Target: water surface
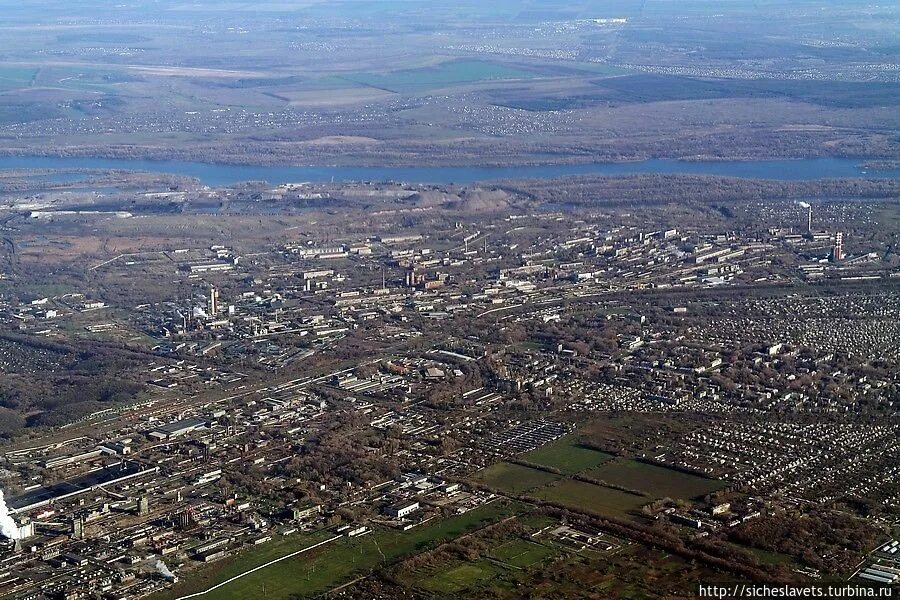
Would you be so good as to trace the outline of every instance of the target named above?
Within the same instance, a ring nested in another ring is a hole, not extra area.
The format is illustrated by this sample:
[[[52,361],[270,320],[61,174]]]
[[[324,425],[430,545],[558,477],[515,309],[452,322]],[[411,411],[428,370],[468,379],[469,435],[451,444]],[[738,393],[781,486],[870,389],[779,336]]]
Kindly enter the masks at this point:
[[[562,165],[487,167],[466,166],[440,167],[365,167],[343,166],[264,166],[230,165],[184,161],[162,161],[69,157],[21,157],[0,157],[0,169],[116,169],[164,173],[193,177],[210,186],[225,186],[245,181],[266,181],[273,184],[300,182],[396,181],[409,183],[460,184],[506,179],[545,179],[577,175],[618,176],[640,174],[671,174],[708,175],[789,181],[797,181],[830,178],[861,177],[900,178],[900,169],[867,171],[861,168],[861,160],[835,158],[752,161],[685,161],[656,159],[637,162]]]

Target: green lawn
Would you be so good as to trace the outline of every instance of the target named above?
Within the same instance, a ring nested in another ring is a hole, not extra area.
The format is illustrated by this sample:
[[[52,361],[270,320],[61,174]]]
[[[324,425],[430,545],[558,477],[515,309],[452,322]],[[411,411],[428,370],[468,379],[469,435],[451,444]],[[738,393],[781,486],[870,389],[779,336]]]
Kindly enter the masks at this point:
[[[617,490],[575,480],[563,480],[547,488],[539,490],[535,495],[540,498],[574,508],[618,518],[629,518],[631,514],[649,501],[649,499]]]
[[[642,491],[654,498],[669,497],[673,498],[690,499],[705,495],[722,488],[725,484],[719,481],[633,460],[614,460],[584,474],[611,484]]]
[[[522,460],[541,465],[558,469],[564,474],[575,474],[595,467],[611,460],[614,456],[578,445],[573,436],[565,436],[561,439],[520,456]]]
[[[560,479],[560,476],[523,466],[507,463],[498,463],[482,470],[475,474],[475,479],[491,487],[499,489],[511,494],[520,494]]]
[[[387,528],[359,538],[344,538],[315,550],[272,565],[220,588],[202,597],[211,600],[238,600],[265,596],[267,600],[275,600],[318,595],[386,563],[414,554],[442,542],[454,539],[465,533],[515,514],[522,509],[522,505],[498,501],[461,515],[403,532]],[[280,539],[246,551],[234,558],[199,568],[192,573],[183,573],[184,579],[174,588],[154,596],[160,600],[170,599],[208,588],[233,576],[278,557],[308,546],[315,541],[331,537],[334,533],[322,531],[310,536],[295,536]]]

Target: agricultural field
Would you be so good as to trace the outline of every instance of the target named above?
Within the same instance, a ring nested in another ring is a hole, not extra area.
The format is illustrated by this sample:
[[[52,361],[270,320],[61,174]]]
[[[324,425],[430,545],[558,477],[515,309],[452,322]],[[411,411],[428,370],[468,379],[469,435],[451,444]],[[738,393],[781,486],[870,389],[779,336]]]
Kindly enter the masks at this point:
[[[285,99],[293,106],[326,106],[347,105],[384,100],[393,96],[392,92],[376,88],[364,86],[348,87],[336,89],[302,90],[290,90],[277,92],[277,97]]]
[[[112,84],[132,81],[136,78],[128,76],[124,71],[114,67],[109,69],[97,69],[89,67],[72,67],[44,66],[38,67],[11,65],[0,65],[0,91],[7,91],[20,90],[28,88],[53,89],[63,89],[77,91],[101,92],[107,94],[116,94],[116,89]]]
[[[897,82],[890,58],[895,48],[894,13],[853,8],[836,24],[825,25],[817,10],[792,21],[774,18],[768,7],[746,11],[746,6],[697,25],[695,3],[584,5],[577,8],[533,7],[509,2],[263,3],[252,10],[210,2],[134,4],[79,3],[79,26],[57,19],[71,13],[71,3],[49,0],[31,11],[27,3],[8,6],[0,17],[7,49],[0,67],[0,136],[4,150],[48,152],[45,136],[58,136],[81,153],[156,158],[185,158],[270,164],[447,164],[479,164],[486,158],[497,164],[564,163],[710,155],[741,158],[828,156],[895,157]],[[324,148],[305,141],[333,136],[373,138],[379,142],[352,148]],[[800,29],[813,37],[838,37],[840,47],[815,46],[795,39]],[[465,145],[434,143],[447,137],[467,140]],[[760,27],[771,33],[764,41],[755,33]],[[732,48],[753,49],[746,59]],[[598,11],[616,22],[597,22]]]
[[[644,492],[655,499],[666,497],[685,499],[692,499],[700,497],[723,488],[725,484],[719,481],[633,460],[615,460],[590,471],[584,475],[613,485]]]
[[[529,79],[537,76],[536,72],[492,62],[475,60],[462,60],[443,63],[433,67],[395,71],[387,74],[363,73],[347,74],[344,78],[355,83],[362,84],[396,93],[420,93],[432,89],[439,89],[445,87],[485,81]]]
[[[576,480],[563,480],[534,494],[539,498],[576,509],[617,518],[629,518],[645,504],[649,502],[650,498]]]
[[[557,441],[520,456],[522,460],[548,467],[556,468],[563,473],[570,475],[594,468],[612,459],[612,455],[595,450],[579,445],[573,436],[566,436]]]
[[[24,67],[6,66],[0,66],[0,91],[4,91],[28,87],[31,83],[37,73],[37,69]]]
[[[548,484],[560,479],[560,476],[523,466],[507,463],[498,463],[480,471],[474,476],[475,480],[493,488],[499,489],[510,494],[520,494]]]
[[[898,102],[896,84],[887,83],[775,81],[754,81],[736,82],[728,80],[709,80],[653,75],[634,75],[608,79],[598,82],[598,97],[610,102],[628,103],[735,98],[782,98],[805,101],[811,104],[848,108],[895,106]]]

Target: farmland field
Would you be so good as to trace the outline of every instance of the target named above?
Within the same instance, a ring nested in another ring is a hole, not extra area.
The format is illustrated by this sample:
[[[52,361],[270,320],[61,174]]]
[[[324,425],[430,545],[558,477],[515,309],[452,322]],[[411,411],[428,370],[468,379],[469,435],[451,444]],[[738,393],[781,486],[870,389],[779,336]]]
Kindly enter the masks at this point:
[[[0,66],[0,91],[17,89],[29,86],[37,73],[37,69],[14,67],[8,67]]]
[[[557,441],[522,455],[521,458],[529,462],[558,469],[565,474],[575,474],[596,467],[612,459],[612,455],[578,445],[572,436],[566,436]]]
[[[689,499],[708,494],[725,486],[723,482],[633,460],[617,460],[603,465],[586,473],[591,478],[598,479],[610,484],[642,491],[655,498],[667,497]]]
[[[427,68],[395,71],[387,74],[359,73],[345,75],[347,80],[398,93],[418,92],[441,87],[492,80],[530,79],[537,76],[534,72],[485,61],[466,60],[462,61],[453,61]]]
[[[541,490],[534,495],[542,499],[579,509],[618,518],[628,518],[631,512],[635,511],[648,502],[649,498],[638,496],[621,491],[575,480],[565,480]]]
[[[491,487],[498,488],[510,494],[519,494],[558,480],[560,476],[523,466],[507,463],[498,463],[480,471],[475,475],[475,479]]]
[[[282,91],[277,94],[277,98],[283,98],[289,101],[291,105],[301,105],[308,106],[325,105],[332,106],[368,102],[385,99],[393,96],[392,92],[370,87],[364,87],[352,88],[346,87],[341,89],[339,94],[330,89],[312,90],[298,90]]]

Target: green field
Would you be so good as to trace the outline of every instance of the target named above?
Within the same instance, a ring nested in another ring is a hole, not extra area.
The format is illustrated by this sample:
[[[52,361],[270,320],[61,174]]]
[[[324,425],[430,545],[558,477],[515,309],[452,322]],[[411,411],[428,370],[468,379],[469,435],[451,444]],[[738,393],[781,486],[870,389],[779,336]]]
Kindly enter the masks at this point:
[[[498,544],[470,560],[452,558],[432,563],[418,570],[399,570],[392,573],[405,589],[418,588],[429,598],[627,598],[633,599],[656,598],[662,589],[671,590],[673,583],[683,592],[695,589],[698,573],[711,579],[712,572],[663,551],[636,544],[624,544],[619,551],[612,553],[585,551],[575,554],[560,551],[553,545],[541,545],[524,538],[515,537],[492,541]],[[690,597],[690,593],[680,593],[677,597]],[[410,593],[411,598],[420,594]]]
[[[518,517],[518,521],[531,530],[536,531],[559,523],[558,519],[552,517],[536,514],[529,514]]]
[[[23,81],[27,82],[34,78],[38,70],[34,68],[24,67],[0,66],[0,79],[16,81]]]
[[[0,66],[0,91],[17,89],[27,87],[30,85],[38,70],[31,68],[9,67]]]
[[[629,70],[604,63],[582,62],[575,62],[564,65],[568,68],[579,71],[586,72],[601,76],[617,76],[632,73]]]
[[[515,567],[522,568],[526,568],[538,563],[555,554],[554,550],[546,546],[523,539],[514,539],[495,548],[490,552],[490,556],[495,559]]]
[[[475,474],[475,480],[508,493],[513,494],[520,494],[560,479],[560,476],[523,466],[507,463],[498,463],[482,470]]]
[[[614,456],[578,445],[572,436],[566,436],[561,439],[520,456],[521,459],[526,461],[544,466],[555,468],[566,474],[573,474],[594,468],[612,459]]]
[[[171,590],[164,591],[153,597],[160,598],[173,598],[185,594],[200,591],[245,571],[333,536],[332,532],[322,531],[311,534],[303,534],[275,538],[270,542],[242,552],[231,558],[201,566],[182,578],[180,583]],[[299,562],[300,557],[273,565],[272,570],[282,565]]]
[[[109,83],[116,81],[116,72],[89,68],[50,67],[36,68],[5,66],[0,66],[0,92],[32,87],[44,87],[110,93],[116,93],[117,89]]]
[[[767,565],[794,565],[794,559],[790,556],[776,552],[759,549],[739,544],[734,544],[754,556],[760,564]]]
[[[382,565],[422,551],[439,543],[454,539],[465,533],[515,514],[522,509],[521,505],[498,501],[458,516],[405,532],[384,529],[359,538],[344,538],[315,550],[272,565],[211,592],[202,598],[212,600],[234,600],[263,597],[263,589],[267,600],[274,600],[319,595],[347,581]],[[236,557],[200,567],[186,576],[178,585],[155,596],[159,600],[169,599],[204,590],[215,584],[279,557],[333,536],[331,532],[322,531],[314,534],[284,538],[247,550]]]
[[[575,480],[563,480],[534,494],[539,498],[574,508],[618,518],[626,518],[649,501],[649,499],[613,489]]]
[[[419,586],[429,591],[454,594],[461,592],[494,579],[500,574],[503,568],[485,560],[479,560],[474,562],[466,562],[446,569],[442,569],[420,582]]]
[[[463,84],[494,80],[528,79],[538,77],[536,73],[492,62],[473,60],[460,60],[447,62],[433,67],[394,71],[386,74],[364,73],[353,73],[342,77],[353,82],[399,93],[414,93],[439,88]]]
[[[669,497],[673,498],[690,499],[708,494],[724,487],[723,482],[633,460],[616,460],[603,465],[586,473],[591,478],[598,479],[610,484],[642,491],[654,498]]]

